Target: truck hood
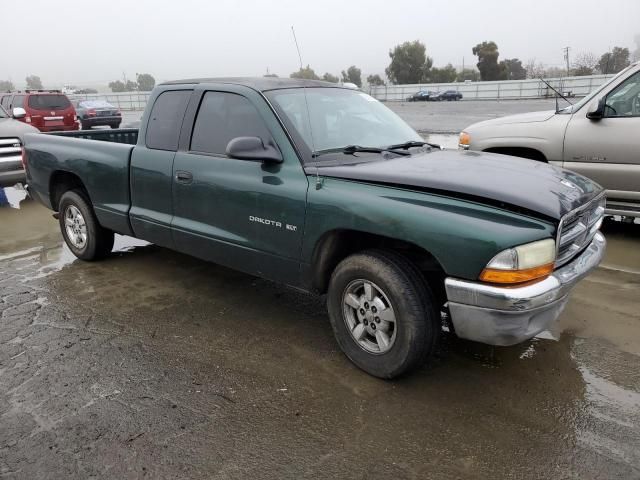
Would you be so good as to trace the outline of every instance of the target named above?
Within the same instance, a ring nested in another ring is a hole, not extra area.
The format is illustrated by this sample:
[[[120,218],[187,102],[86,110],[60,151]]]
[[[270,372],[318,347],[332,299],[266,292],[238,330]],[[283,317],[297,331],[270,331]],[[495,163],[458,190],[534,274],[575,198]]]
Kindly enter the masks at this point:
[[[548,111],[540,111],[506,116],[484,121],[479,122],[473,125],[474,128],[479,127],[502,125],[509,124],[526,123],[545,122],[554,116],[556,112],[552,110]]]
[[[521,158],[482,152],[447,150],[432,150],[404,157],[382,158],[378,161],[371,161],[371,157],[361,157],[363,161],[346,165],[332,166],[319,164],[306,167],[307,174],[374,183],[404,188],[418,189],[495,205],[515,211],[530,212],[557,220],[570,211],[594,198],[602,191],[602,187],[585,177],[570,171],[544,163]]]
[[[23,138],[24,134],[29,133],[37,133],[40,131],[38,129],[32,126],[18,121],[11,118],[0,118],[0,138],[15,137],[19,138],[22,143],[24,143]]]

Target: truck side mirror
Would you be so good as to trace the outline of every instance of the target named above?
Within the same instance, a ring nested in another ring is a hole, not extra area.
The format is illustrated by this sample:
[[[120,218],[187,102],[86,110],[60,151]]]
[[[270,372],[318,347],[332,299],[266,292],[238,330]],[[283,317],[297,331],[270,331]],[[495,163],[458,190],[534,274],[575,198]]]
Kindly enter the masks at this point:
[[[16,107],[12,109],[12,116],[14,119],[18,119],[23,118],[26,116],[26,112],[24,108],[18,107]]]
[[[598,104],[594,107],[592,106],[588,111],[586,117],[592,120],[599,120],[603,118],[605,114],[606,102],[605,96],[598,100]]]
[[[236,137],[229,142],[226,148],[226,153],[228,157],[237,159],[257,161],[261,161],[265,163],[283,163],[283,157],[275,144],[271,140],[265,145],[262,139],[258,137]]]

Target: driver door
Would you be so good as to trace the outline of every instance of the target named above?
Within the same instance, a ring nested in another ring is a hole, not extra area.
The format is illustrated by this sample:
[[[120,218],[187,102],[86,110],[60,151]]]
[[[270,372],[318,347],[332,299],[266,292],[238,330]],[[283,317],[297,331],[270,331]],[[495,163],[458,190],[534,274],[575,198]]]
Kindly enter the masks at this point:
[[[606,94],[604,116],[599,119],[588,119],[587,113],[595,108],[602,97],[598,97],[574,114],[566,130],[564,146],[564,167],[577,172],[595,180],[607,190],[608,204],[614,201],[640,203],[640,72],[637,72],[624,80]]]
[[[173,186],[172,191],[173,209],[172,232],[176,249],[241,271],[289,284],[296,284],[299,278],[300,256],[304,226],[308,181],[297,156],[277,120],[261,96],[250,89],[231,85],[222,85],[215,90],[197,91],[197,101],[190,104],[185,122],[192,122],[192,128],[184,134],[173,164]],[[225,153],[229,140],[245,136],[260,137],[265,143],[272,142],[277,144],[283,156],[282,164],[232,158]]]

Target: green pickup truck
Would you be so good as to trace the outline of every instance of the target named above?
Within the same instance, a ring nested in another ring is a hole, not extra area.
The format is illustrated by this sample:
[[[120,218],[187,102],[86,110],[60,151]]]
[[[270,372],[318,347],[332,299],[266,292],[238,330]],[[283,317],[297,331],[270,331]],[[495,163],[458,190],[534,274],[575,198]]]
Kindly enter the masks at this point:
[[[326,295],[330,320],[339,346],[358,367],[377,377],[393,378],[423,363],[434,351],[444,325],[461,338],[502,346],[526,341],[546,329],[561,313],[572,287],[601,261],[606,241],[599,232],[605,205],[604,189],[584,176],[544,163],[487,153],[447,150],[429,144],[384,105],[364,93],[325,82],[276,78],[184,80],[162,84],[153,90],[139,130],[25,135],[24,161],[31,195],[57,213],[63,237],[71,251],[82,260],[95,260],[110,254],[115,233],[128,235],[297,288]]]

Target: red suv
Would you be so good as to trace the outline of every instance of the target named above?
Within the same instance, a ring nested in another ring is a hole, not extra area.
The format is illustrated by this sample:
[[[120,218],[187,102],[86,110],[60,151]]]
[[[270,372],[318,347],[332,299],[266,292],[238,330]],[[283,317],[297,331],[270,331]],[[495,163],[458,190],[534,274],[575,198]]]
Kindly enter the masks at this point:
[[[79,126],[76,120],[76,111],[67,97],[58,90],[26,90],[0,94],[0,103],[12,116],[15,108],[23,108],[27,114],[23,117],[15,119],[30,124],[44,132],[57,131],[78,130]]]

